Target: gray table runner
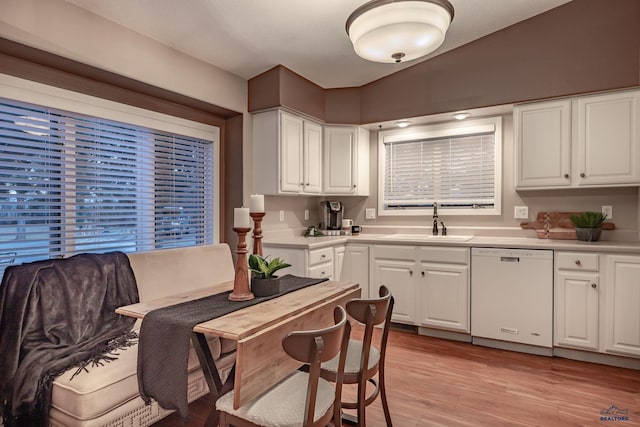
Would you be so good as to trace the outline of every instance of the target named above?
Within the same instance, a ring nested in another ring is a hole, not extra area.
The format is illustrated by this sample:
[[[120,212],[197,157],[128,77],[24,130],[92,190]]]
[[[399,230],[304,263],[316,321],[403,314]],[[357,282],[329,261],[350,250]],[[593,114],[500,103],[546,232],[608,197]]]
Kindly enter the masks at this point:
[[[275,298],[302,288],[323,282],[328,279],[316,279],[285,275],[280,278],[280,293],[265,297],[257,297],[251,300],[234,302],[228,300],[229,291],[151,311],[143,319],[140,331],[137,368],[139,392],[143,400],[149,405],[151,398],[155,399],[161,407],[171,410],[178,410],[184,420],[188,416],[187,382],[187,370],[190,338],[195,325],[227,314],[237,310]]]

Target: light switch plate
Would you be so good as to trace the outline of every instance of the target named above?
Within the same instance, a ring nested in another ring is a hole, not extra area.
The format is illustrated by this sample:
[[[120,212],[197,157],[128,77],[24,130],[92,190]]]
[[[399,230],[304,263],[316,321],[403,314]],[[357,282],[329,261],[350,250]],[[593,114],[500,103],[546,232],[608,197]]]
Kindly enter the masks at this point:
[[[310,210],[306,209],[304,211],[304,220],[309,220],[309,211]]]
[[[366,208],[365,211],[365,219],[375,219],[376,217],[376,212],[375,208]]]
[[[284,210],[280,210],[279,213],[279,221],[284,221]]]
[[[602,214],[606,214],[608,220],[613,219],[613,213],[612,206],[608,206],[603,205],[601,209]]]
[[[527,219],[529,218],[528,207],[529,206],[515,206],[514,209],[514,219]]]

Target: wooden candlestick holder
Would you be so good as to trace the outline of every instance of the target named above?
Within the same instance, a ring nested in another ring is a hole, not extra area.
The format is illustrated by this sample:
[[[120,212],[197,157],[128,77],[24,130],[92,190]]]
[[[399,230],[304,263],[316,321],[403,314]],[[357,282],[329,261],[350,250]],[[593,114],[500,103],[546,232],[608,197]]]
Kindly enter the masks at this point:
[[[252,228],[234,228],[233,229],[238,235],[236,266],[233,291],[229,296],[228,299],[232,301],[244,301],[253,299],[254,295],[250,290],[247,257],[246,235]]]
[[[265,212],[250,212],[249,216],[250,215],[254,222],[253,235],[253,254],[263,256],[262,237],[262,231],[261,224],[262,220],[265,215]]]

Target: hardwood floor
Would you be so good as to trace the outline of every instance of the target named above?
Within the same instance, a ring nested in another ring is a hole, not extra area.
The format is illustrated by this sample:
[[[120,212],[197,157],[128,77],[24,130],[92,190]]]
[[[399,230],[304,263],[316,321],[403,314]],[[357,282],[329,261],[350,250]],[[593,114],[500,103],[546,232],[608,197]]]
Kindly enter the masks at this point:
[[[420,336],[408,331],[392,330],[387,351],[386,376],[388,398],[394,427],[469,426],[602,426],[640,426],[640,371],[557,358],[544,357],[482,347],[470,344]],[[202,399],[190,405],[190,418],[186,426],[193,427],[202,426],[209,408],[208,403]],[[383,412],[378,398],[367,410],[367,427],[385,427]],[[628,421],[600,421],[601,411],[613,406],[627,411]],[[180,418],[174,414],[154,425],[160,427],[181,426]],[[353,390],[345,387],[345,395],[353,395]]]

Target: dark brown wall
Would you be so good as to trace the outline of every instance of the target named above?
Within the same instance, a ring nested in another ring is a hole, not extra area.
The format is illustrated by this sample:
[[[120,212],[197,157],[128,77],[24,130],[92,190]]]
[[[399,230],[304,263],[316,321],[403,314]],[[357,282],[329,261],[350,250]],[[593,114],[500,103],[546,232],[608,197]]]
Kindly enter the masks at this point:
[[[6,74],[78,92],[98,97],[219,127],[221,132],[221,173],[220,178],[221,192],[221,241],[235,244],[235,237],[229,240],[234,215],[229,216],[227,202],[232,206],[242,206],[242,117],[240,113],[112,73],[33,48],[0,38],[0,73]],[[225,222],[230,218],[230,223]]]
[[[355,124],[359,124],[363,123],[361,119],[360,110],[361,98],[360,100],[361,88],[337,88],[335,89],[329,89],[325,90],[325,121],[328,123]]]
[[[575,0],[567,4],[394,74],[364,86],[361,95],[361,118],[364,123],[524,101],[634,86],[639,84],[640,1],[634,0]]]
[[[224,131],[225,135],[221,153],[221,175],[224,181],[221,184],[221,206],[220,210],[222,229],[223,234],[220,237],[220,241],[226,242],[230,244],[232,249],[237,242],[237,236],[233,231],[234,207],[243,206],[243,115],[237,115],[226,120]]]
[[[248,87],[248,111],[252,112],[281,106],[290,108],[322,120],[325,116],[325,92],[323,88],[281,65],[279,65],[249,80]]]
[[[636,86],[640,85],[640,0],[575,0],[562,6],[386,77],[357,88],[323,90],[323,99],[318,98],[318,86],[301,78],[293,79],[282,75],[292,73],[281,66],[270,71],[280,74],[278,91],[270,90],[269,107],[286,106],[332,123],[367,123],[539,99]],[[248,92],[266,93],[269,89],[260,87],[260,82],[251,79]],[[299,97],[311,95],[306,101]],[[251,105],[249,111],[258,110]]]

